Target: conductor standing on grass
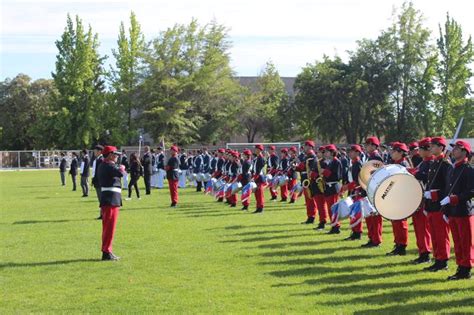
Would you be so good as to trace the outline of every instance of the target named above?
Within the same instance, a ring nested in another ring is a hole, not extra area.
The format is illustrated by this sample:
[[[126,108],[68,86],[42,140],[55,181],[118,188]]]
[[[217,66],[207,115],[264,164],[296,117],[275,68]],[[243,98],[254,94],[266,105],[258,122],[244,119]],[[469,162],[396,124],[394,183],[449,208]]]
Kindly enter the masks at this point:
[[[143,165],[144,171],[144,179],[146,191],[146,194],[149,195],[151,194],[150,182],[151,176],[153,172],[152,157],[150,151],[150,147],[145,145],[144,150],[145,152],[142,158],[141,163]]]
[[[62,186],[66,186],[65,177],[67,165],[66,157],[64,152],[61,152],[61,158],[59,167],[60,171],[60,174]]]
[[[126,172],[123,165],[117,166],[117,161],[120,153],[115,146],[105,146],[103,150],[104,161],[99,166],[97,172],[97,176],[101,193],[100,202],[102,217],[102,260],[116,260],[120,259],[112,253],[112,244],[114,236],[119,209],[122,204],[121,195],[121,179]]]
[[[72,191],[76,191],[76,180],[78,164],[77,154],[76,152],[72,152],[72,157],[70,169],[69,173],[71,176],[73,187]]]

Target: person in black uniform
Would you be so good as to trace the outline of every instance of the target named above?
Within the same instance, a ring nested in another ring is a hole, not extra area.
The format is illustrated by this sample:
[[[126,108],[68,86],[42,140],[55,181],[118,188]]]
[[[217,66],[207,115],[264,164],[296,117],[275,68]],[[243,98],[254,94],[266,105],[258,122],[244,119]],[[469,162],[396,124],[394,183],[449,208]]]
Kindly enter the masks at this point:
[[[102,215],[100,205],[100,198],[101,194],[100,187],[98,180],[97,173],[98,166],[102,163],[103,159],[102,151],[104,146],[100,145],[96,145],[94,149],[95,158],[92,165],[92,183],[96,191],[96,193],[99,203],[99,215],[98,220],[102,219]]]
[[[102,223],[102,260],[117,260],[120,258],[112,253],[112,246],[119,210],[122,204],[121,195],[121,179],[126,170],[123,165],[117,166],[117,161],[120,153],[115,146],[105,146],[103,149],[104,161],[99,166],[97,170],[97,178],[100,186],[101,194],[100,199],[101,203]]]
[[[150,184],[150,180],[153,173],[152,155],[151,155],[149,146],[145,146],[144,148],[144,152],[145,152],[141,160],[141,164],[143,165],[144,171],[144,180],[146,191],[146,195],[150,195],[151,193]]]
[[[139,179],[143,174],[143,168],[140,162],[136,153],[132,153],[130,157],[130,165],[129,169],[130,177],[130,181],[128,187],[128,198],[125,200],[130,200],[131,198],[132,193],[132,189],[135,188],[136,195],[139,200],[141,199],[140,196],[140,192],[137,184]]]
[[[177,156],[179,149],[177,146],[173,145],[170,149],[171,156],[168,160],[166,167],[166,170],[170,193],[171,201],[171,207],[176,207],[178,203],[178,192],[179,170],[179,160]]]
[[[198,150],[194,160],[193,167],[193,172],[196,174],[201,174],[203,171],[203,160],[202,151],[200,150]],[[201,192],[202,190],[203,183],[201,180],[197,180],[197,184],[196,189],[197,192]]]
[[[70,169],[69,174],[71,175],[73,187],[72,191],[76,191],[76,180],[78,164],[77,154],[76,152],[72,152],[72,157]]]
[[[81,178],[81,186],[83,193],[82,197],[88,197],[89,189],[89,184],[88,179],[90,172],[90,162],[88,152],[85,148],[82,151],[82,158],[80,170]]]
[[[126,170],[128,171],[130,167],[127,155],[126,154],[126,150],[124,149],[123,148],[122,153],[120,160],[120,165],[124,165],[125,169]],[[123,189],[127,189],[128,187],[128,173],[126,173],[123,178]]]
[[[242,156],[241,169],[241,174],[239,179],[242,185],[242,187],[245,187],[250,181],[252,177],[251,171],[252,167],[252,154],[251,150],[247,149],[246,148],[243,152]],[[241,201],[243,206],[241,210],[246,211],[247,211],[250,203],[248,198],[245,199]]]
[[[66,186],[65,177],[67,165],[66,157],[64,152],[61,152],[60,155],[61,155],[60,166],[59,164],[60,174],[62,186]]]

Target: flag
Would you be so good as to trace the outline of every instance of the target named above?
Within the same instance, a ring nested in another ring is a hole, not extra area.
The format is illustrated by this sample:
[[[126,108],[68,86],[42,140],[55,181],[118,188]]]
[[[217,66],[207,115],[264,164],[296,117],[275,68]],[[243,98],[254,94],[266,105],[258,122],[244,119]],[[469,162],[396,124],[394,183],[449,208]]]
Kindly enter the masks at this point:
[[[205,184],[205,194],[210,194],[212,192],[213,186],[213,182],[211,181],[207,181]]]
[[[360,200],[353,203],[350,208],[350,228],[352,228],[359,224],[361,221],[363,216],[362,213],[362,203]]]
[[[242,188],[241,197],[241,201],[243,202],[247,200],[248,200],[252,193],[251,184],[249,183]]]

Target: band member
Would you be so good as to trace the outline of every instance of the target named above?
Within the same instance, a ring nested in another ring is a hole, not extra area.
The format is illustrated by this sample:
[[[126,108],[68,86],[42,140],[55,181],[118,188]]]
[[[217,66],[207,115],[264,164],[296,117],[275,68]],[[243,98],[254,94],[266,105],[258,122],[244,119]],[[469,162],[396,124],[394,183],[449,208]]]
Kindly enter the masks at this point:
[[[311,176],[311,190],[313,194],[313,199],[317,210],[319,215],[319,223],[315,230],[324,230],[328,219],[328,210],[325,195],[325,191],[324,176],[323,172],[327,165],[326,161],[324,156],[326,151],[326,147],[321,145],[316,153],[317,157],[313,166]]]
[[[243,152],[243,156],[241,170],[240,181],[242,185],[242,187],[245,187],[250,181],[252,177],[251,171],[252,167],[252,153],[250,150],[246,149]],[[242,203],[243,206],[241,210],[247,211],[248,210],[250,198],[247,197],[243,198]]]
[[[140,194],[139,189],[137,184],[139,179],[143,174],[143,168],[140,162],[136,153],[132,153],[130,157],[130,163],[129,167],[130,177],[130,181],[128,187],[128,198],[125,199],[127,200],[131,200],[132,190],[132,188],[134,188],[136,193],[137,198],[140,200]]]
[[[229,178],[229,182],[231,185],[237,181],[239,175],[240,161],[240,156],[238,152],[234,151],[232,154],[230,159],[231,161],[230,173],[228,174]],[[236,207],[237,201],[237,194],[235,193],[230,195],[229,199],[230,207]]]
[[[120,160],[120,165],[124,165],[126,171],[128,171],[130,167],[128,160],[128,158],[126,154],[126,150],[124,149],[123,148],[122,153]],[[128,189],[128,173],[126,172],[123,178],[123,189]]]
[[[291,193],[290,199],[289,203],[295,203],[295,202],[298,197],[298,192],[292,190],[296,186],[297,180],[297,173],[293,167],[289,167],[287,172],[288,180],[287,188]],[[297,164],[297,148],[292,146],[289,150],[289,165],[292,166]]]
[[[270,145],[272,146],[269,146],[269,155],[267,163],[267,174],[269,174],[273,176],[275,176],[278,170],[279,160],[279,159],[275,152],[276,148],[274,145]],[[269,185],[269,189],[271,194],[271,199],[272,201],[276,200],[278,195],[277,190],[273,189],[272,185]]]
[[[67,162],[66,157],[64,152],[60,152],[61,158],[59,167],[61,180],[62,186],[66,186],[65,177],[67,166]]]
[[[283,147],[280,151],[281,155],[280,157],[280,161],[278,169],[278,174],[281,175],[286,175],[287,172],[290,167],[288,155],[288,149]],[[288,183],[284,183],[286,184],[280,186],[281,200],[279,201],[283,202],[286,202],[288,198]]]
[[[417,211],[413,215],[412,217],[419,257],[412,261],[415,264],[426,263],[430,263],[431,243],[431,236],[427,214],[423,203]],[[408,170],[421,182],[423,187],[426,187],[428,176],[428,172],[433,159],[430,149],[431,138],[430,137],[420,140],[418,144],[420,157],[424,160],[414,168]]]
[[[186,186],[186,174],[188,170],[187,157],[186,153],[184,151],[179,157],[180,164],[179,167],[180,170],[178,187],[181,188],[185,188]]]
[[[408,244],[408,223],[406,218],[402,220],[393,220],[391,221],[394,238],[394,249],[390,252],[386,255],[399,255],[401,256],[406,255],[406,248]],[[391,158],[395,164],[401,165],[406,168],[410,167],[405,157],[409,154],[409,150],[405,143],[395,142],[392,146]]]
[[[409,152],[409,157],[408,162],[410,165],[410,167],[417,167],[423,160],[419,152],[419,143],[415,141],[413,142],[411,142],[408,147],[410,151]]]
[[[82,197],[88,197],[89,189],[89,184],[88,179],[90,172],[90,162],[88,153],[87,149],[83,149],[82,152],[82,159],[80,168],[81,182],[81,188],[83,193]]]
[[[203,169],[203,158],[201,150],[198,150],[198,152],[194,160],[193,171],[195,174],[199,174],[202,173]],[[197,184],[196,189],[197,192],[201,192],[202,190],[202,184],[203,184],[201,180],[197,180]]]
[[[360,171],[362,167],[362,162],[360,156],[362,149],[360,145],[355,144],[350,147],[349,156],[351,160],[348,173],[347,184],[343,186],[342,191],[340,192],[348,191],[354,201],[354,202],[358,201],[363,198],[363,194],[362,190],[359,185],[358,178]],[[362,225],[362,214],[360,211],[359,214],[354,216],[350,218],[350,224],[352,232],[350,236],[344,240],[360,240],[363,228]]]
[[[156,152],[156,156],[155,156],[157,168],[158,174],[157,172],[156,187],[161,190],[164,186],[164,180],[166,175],[165,168],[165,156],[162,147],[158,147]]]
[[[256,157],[254,158],[252,167],[254,180],[257,185],[254,195],[256,200],[256,210],[252,213],[263,213],[264,209],[264,189],[265,183],[263,179],[263,169],[265,165],[265,161],[262,153],[264,149],[262,144],[257,144],[255,147],[255,153]]]
[[[100,200],[101,192],[99,182],[97,176],[97,170],[99,166],[103,161],[103,157],[102,153],[103,147],[102,145],[96,145],[94,149],[95,158],[92,164],[92,185],[94,186],[98,200],[99,204],[99,215],[98,220],[102,219],[102,216],[100,204]]]
[[[69,173],[71,176],[73,187],[72,191],[76,191],[76,180],[78,164],[77,154],[76,152],[72,152],[72,157],[70,169]]]
[[[178,191],[179,169],[179,160],[177,156],[179,151],[179,148],[173,144],[170,149],[171,157],[168,159],[166,167],[166,174],[168,181],[170,193],[171,201],[171,207],[176,207],[178,203]]]
[[[338,152],[336,147],[334,144],[330,144],[325,147],[325,157],[327,166],[323,171],[323,176],[325,183],[325,188],[324,195],[325,201],[331,221],[331,229],[327,234],[340,234],[340,223],[339,218],[335,215],[333,216],[331,208],[338,200],[341,185],[340,182],[342,179],[342,163],[337,157]]]
[[[455,142],[452,154],[455,160],[454,169],[450,178],[448,195],[439,202],[448,218],[453,238],[456,260],[458,267],[456,273],[447,279],[452,280],[467,279],[471,278],[471,269],[474,263],[474,206],[473,202],[474,194],[474,170],[469,163],[469,158],[472,153],[470,144],[465,141],[459,140]]]
[[[367,227],[369,241],[365,244],[361,246],[366,248],[377,247],[381,245],[382,239],[382,217],[377,214],[366,217],[365,219]],[[373,160],[379,161],[383,163],[383,159],[378,150],[380,143],[379,139],[376,137],[368,137],[365,143],[368,156],[368,161]]]
[[[306,221],[303,221],[302,224],[313,224],[315,219],[316,213],[316,204],[313,198],[311,184],[312,180],[311,175],[315,163],[317,159],[314,152],[315,144],[313,140],[307,140],[304,145],[304,152],[306,152],[305,156],[300,155],[299,159],[300,163],[296,166],[296,171],[300,172],[300,176],[301,184],[305,184],[308,188],[304,188],[303,192],[305,200],[306,212],[307,217]]]
[[[144,150],[144,154],[141,160],[141,163],[144,169],[144,180],[146,191],[146,195],[150,195],[151,193],[151,187],[150,183],[151,177],[153,173],[153,165],[152,156],[150,152],[150,147],[145,145]]]
[[[125,172],[124,165],[117,166],[117,161],[120,153],[115,146],[105,146],[102,152],[104,159],[103,163],[100,164],[97,170],[97,178],[101,191],[100,204],[102,212],[102,260],[118,260],[119,258],[112,253],[112,244],[115,232],[116,224],[120,207],[122,205],[121,194],[121,179]]]
[[[449,225],[444,218],[440,203],[447,195],[453,167],[452,165],[445,157],[444,151],[447,145],[446,140],[442,137],[433,137],[431,140],[430,149],[434,159],[429,169],[427,182],[424,194],[425,200],[425,211],[428,212],[428,218],[432,240],[433,250],[433,255],[435,259],[435,263],[423,270],[435,272],[441,270],[446,270],[448,267],[448,261],[450,257],[450,241],[449,234],[450,230]]]

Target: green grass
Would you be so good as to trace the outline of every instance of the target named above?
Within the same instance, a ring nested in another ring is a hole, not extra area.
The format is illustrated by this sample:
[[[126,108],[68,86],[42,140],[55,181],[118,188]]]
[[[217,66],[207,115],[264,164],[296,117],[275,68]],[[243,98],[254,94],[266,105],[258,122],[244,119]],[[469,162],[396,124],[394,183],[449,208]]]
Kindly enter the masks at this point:
[[[72,193],[70,183],[65,187],[59,186],[59,173],[50,171],[27,171],[23,172],[0,172],[0,283],[1,287],[0,314],[33,312],[94,313],[166,312],[171,313],[409,313],[474,312],[473,281],[446,282],[445,278],[455,270],[455,261],[451,259],[449,272],[428,273],[420,271],[425,266],[414,266],[406,262],[416,257],[413,232],[410,236],[409,254],[405,257],[385,257],[392,246],[391,226],[385,221],[383,247],[376,249],[360,249],[361,242],[342,241],[349,233],[345,220],[342,235],[328,235],[314,231],[312,227],[299,224],[306,216],[302,199],[294,205],[267,202],[264,215],[256,215],[229,208],[189,188],[180,191],[180,206],[172,211],[167,189],[154,191],[140,200],[125,201],[120,213],[113,251],[123,258],[118,262],[102,262],[100,250],[101,222],[93,219],[98,215],[96,197],[80,198],[80,191]]]

